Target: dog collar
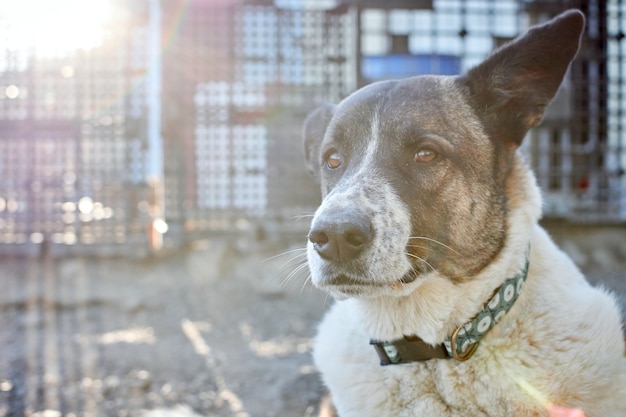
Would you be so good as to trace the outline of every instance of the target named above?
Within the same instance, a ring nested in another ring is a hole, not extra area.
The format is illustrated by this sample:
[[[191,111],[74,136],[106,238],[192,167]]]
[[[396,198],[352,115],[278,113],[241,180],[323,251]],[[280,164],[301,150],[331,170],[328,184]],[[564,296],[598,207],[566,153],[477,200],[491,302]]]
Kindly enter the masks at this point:
[[[519,296],[528,274],[530,249],[529,247],[526,256],[525,264],[522,270],[512,277],[507,279],[495,292],[492,298],[486,303],[481,312],[468,322],[458,327],[442,344],[433,346],[425,342],[417,336],[406,336],[401,339],[390,341],[377,341],[371,340],[370,344],[374,346],[383,366],[387,365],[426,361],[433,359],[442,359],[453,358],[459,361],[464,361],[470,358],[476,350],[482,338],[498,323],[511,308]]]

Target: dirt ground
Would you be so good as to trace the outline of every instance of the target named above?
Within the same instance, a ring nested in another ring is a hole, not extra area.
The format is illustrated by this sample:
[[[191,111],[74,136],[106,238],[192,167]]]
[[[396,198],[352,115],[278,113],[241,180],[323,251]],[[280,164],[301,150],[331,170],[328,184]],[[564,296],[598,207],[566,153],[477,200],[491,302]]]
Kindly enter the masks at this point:
[[[322,390],[310,358],[311,338],[318,320],[329,301],[305,282],[306,272],[289,277],[297,263],[303,261],[298,251],[269,259],[295,247],[268,243],[250,246],[249,241],[223,238],[200,242],[196,249],[150,261],[137,261],[125,259],[22,259],[13,257],[1,260],[2,288],[0,294],[0,416],[44,415],[48,417],[75,416],[201,415],[206,416],[312,416]]]
[[[0,260],[0,416],[121,416],[176,417],[209,416],[265,417],[280,416],[317,416],[319,403],[324,391],[310,357],[310,352],[317,322],[331,301],[307,282],[307,271],[298,267],[304,263],[304,235],[296,237],[258,241],[248,238],[221,237],[198,241],[191,250],[142,261],[120,258],[30,258],[8,257]],[[615,289],[626,300],[626,233],[623,228],[611,229],[594,238],[586,231],[557,230],[554,236],[591,275],[591,279]]]

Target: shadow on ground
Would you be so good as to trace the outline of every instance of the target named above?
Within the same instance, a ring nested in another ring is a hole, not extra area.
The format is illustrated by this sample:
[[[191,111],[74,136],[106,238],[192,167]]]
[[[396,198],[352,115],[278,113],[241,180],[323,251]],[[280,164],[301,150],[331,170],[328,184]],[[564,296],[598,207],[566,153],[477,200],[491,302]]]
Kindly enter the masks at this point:
[[[261,242],[231,238],[217,238],[198,242],[193,250],[150,260],[79,258],[3,258],[0,268],[0,416],[147,416],[151,417],[232,416],[316,416],[324,390],[309,356],[316,324],[331,301],[307,282],[308,270],[299,268],[304,262],[303,239]],[[607,228],[593,234],[587,229],[571,229],[553,225],[551,231],[559,243],[588,272],[591,281],[605,285],[619,293],[626,305],[626,228]]]

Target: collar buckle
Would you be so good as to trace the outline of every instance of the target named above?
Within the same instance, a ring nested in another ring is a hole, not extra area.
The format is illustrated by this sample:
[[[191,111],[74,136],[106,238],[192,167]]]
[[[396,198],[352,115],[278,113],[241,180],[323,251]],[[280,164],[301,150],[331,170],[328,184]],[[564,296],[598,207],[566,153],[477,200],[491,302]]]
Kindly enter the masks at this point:
[[[450,344],[450,352],[453,358],[461,362],[463,362],[471,358],[477,349],[480,341],[475,341],[470,344],[466,351],[460,354],[459,351],[463,351],[457,346],[457,337],[464,325],[461,325],[455,329],[451,337]]]

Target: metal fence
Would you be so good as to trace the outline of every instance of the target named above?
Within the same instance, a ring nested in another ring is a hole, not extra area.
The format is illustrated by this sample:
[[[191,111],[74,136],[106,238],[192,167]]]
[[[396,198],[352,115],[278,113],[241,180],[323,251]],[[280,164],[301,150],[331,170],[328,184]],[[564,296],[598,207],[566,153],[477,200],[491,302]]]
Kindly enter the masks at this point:
[[[43,246],[59,253],[127,253],[165,246],[179,246],[199,234],[253,229],[269,225],[281,230],[306,227],[299,215],[311,214],[319,200],[318,190],[303,168],[299,133],[306,114],[322,102],[337,102],[359,86],[375,80],[425,73],[455,74],[475,64],[497,46],[530,25],[546,19],[568,7],[581,8],[589,19],[582,50],[542,126],[530,133],[525,148],[545,194],[547,214],[573,220],[601,222],[626,220],[625,134],[626,122],[626,5],[623,1],[431,0],[161,0],[110,0],[78,1],[68,11],[48,2],[26,0],[0,9],[0,132],[0,253],[37,253]],[[32,2],[50,8],[35,15]]]
[[[316,204],[318,192],[304,170],[300,147],[300,126],[312,104],[338,100],[355,87],[354,70],[350,58],[354,28],[347,7],[324,9],[304,9],[298,6],[282,8],[269,1],[242,2],[233,7],[233,2],[184,1],[168,4],[172,9],[185,11],[172,13],[178,28],[164,58],[164,137],[166,160],[165,171],[165,210],[169,224],[187,233],[202,230],[230,230],[258,220],[280,221],[308,211]]]
[[[626,61],[626,2],[615,1],[581,1],[575,5],[586,13],[587,26],[579,56],[572,65],[569,77],[541,126],[531,132],[527,148],[544,195],[548,215],[590,222],[622,221],[626,219]],[[542,1],[539,5],[530,4],[526,5],[533,22],[552,11]]]
[[[147,9],[137,2],[125,4],[111,2],[109,13],[110,23],[98,33],[80,22],[80,14],[94,18],[95,14],[102,12],[97,6],[105,2],[76,3],[77,10],[58,8],[51,2],[2,3],[0,10],[0,39],[4,49],[0,50],[0,190],[0,253],[34,253],[43,245],[61,251],[82,251],[97,246],[99,251],[109,253],[119,252],[123,245],[143,244],[150,219],[142,205],[146,198],[144,155],[146,124],[146,74],[148,61],[145,57],[148,28],[146,24]],[[32,6],[41,6],[36,12]]]

